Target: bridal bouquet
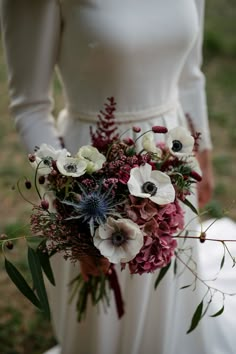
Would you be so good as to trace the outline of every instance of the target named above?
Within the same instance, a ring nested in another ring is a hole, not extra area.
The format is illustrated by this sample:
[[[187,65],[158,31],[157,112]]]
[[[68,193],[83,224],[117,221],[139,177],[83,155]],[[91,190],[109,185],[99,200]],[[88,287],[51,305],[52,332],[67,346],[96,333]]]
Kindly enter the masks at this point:
[[[35,170],[34,186],[40,198],[39,204],[33,206],[31,218],[31,234],[40,241],[36,250],[29,246],[29,263],[36,292],[30,289],[10,262],[6,260],[6,268],[10,276],[19,288],[36,306],[48,309],[46,294],[43,282],[42,270],[54,284],[53,272],[50,267],[49,258],[56,253],[61,253],[65,259],[75,263],[80,262],[81,272],[71,283],[73,294],[78,296],[77,304],[78,320],[82,319],[85,314],[88,297],[90,296],[94,305],[104,300],[109,306],[110,289],[114,291],[119,318],[124,314],[124,306],[116,272],[117,265],[120,269],[128,268],[129,273],[142,275],[161,269],[157,281],[163,276],[175,254],[177,243],[176,239],[184,229],[184,218],[183,203],[196,212],[195,208],[188,200],[192,185],[201,180],[201,173],[193,152],[196,147],[198,135],[192,134],[183,127],[177,127],[168,131],[166,127],[154,126],[148,131],[143,132],[137,125],[131,128],[132,136],[119,135],[115,117],[115,102],[113,98],[109,98],[104,110],[99,114],[96,130],[90,130],[92,144],[80,147],[77,154],[73,155],[64,148],[57,150],[43,143],[28,159]],[[27,188],[31,188],[31,182],[27,179],[25,183]]]

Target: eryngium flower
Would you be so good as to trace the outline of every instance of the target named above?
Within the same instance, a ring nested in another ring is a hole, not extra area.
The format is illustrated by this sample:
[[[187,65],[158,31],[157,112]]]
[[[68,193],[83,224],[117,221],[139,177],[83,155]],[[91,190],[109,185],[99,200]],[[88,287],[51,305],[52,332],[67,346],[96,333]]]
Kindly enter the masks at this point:
[[[116,220],[113,218],[109,217],[105,225],[100,225],[97,229],[93,240],[95,245],[100,251],[103,256],[107,258],[112,263],[128,262],[133,259],[140,250],[143,245],[143,234],[138,225],[129,219],[120,219]]]
[[[118,215],[115,210],[115,203],[112,197],[111,192],[111,187],[107,192],[103,193],[100,188],[94,191],[87,191],[84,187],[80,186],[82,190],[82,194],[79,199],[79,201],[67,201],[65,200],[61,202],[67,205],[73,207],[74,209],[73,215],[67,218],[67,220],[74,219],[82,219],[82,222],[88,223],[90,228],[91,235],[94,236],[94,228],[96,224],[100,225],[105,223],[106,219],[109,215]]]

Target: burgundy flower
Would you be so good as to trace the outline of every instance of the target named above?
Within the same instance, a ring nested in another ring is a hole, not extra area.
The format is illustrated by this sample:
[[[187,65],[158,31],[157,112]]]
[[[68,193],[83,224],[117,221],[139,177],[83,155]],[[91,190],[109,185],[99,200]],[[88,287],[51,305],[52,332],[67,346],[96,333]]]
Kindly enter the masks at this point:
[[[168,132],[168,129],[166,127],[160,126],[153,126],[152,129],[153,132],[156,133],[160,133],[164,134]]]

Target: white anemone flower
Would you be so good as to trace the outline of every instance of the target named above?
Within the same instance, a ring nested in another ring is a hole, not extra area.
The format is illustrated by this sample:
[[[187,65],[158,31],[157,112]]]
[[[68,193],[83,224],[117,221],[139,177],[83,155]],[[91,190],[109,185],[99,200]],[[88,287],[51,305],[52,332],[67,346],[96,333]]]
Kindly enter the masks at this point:
[[[152,131],[148,131],[150,132],[145,133],[142,139],[142,145],[144,150],[152,153],[157,154],[158,157],[161,157],[162,153],[161,149],[159,149],[156,145],[154,137],[154,133]]]
[[[107,258],[110,262],[115,264],[120,263],[125,263],[131,261],[138,253],[143,245],[144,240],[142,231],[140,230],[139,226],[129,219],[118,219],[116,220],[109,216],[105,224],[99,226],[96,231],[93,240],[94,244],[100,251],[103,256]]]
[[[46,175],[50,173],[52,169],[52,162],[57,160],[58,158],[63,157],[69,156],[71,154],[65,149],[60,149],[56,150],[51,146],[44,143],[40,145],[39,149],[35,152],[34,157],[35,155],[35,161],[31,162],[31,166],[36,169],[37,167],[38,169],[38,173],[41,175]]]
[[[63,175],[67,176],[78,177],[82,175],[86,172],[86,167],[87,165],[85,161],[81,159],[77,158],[64,156],[60,156],[56,162],[57,167],[60,173]]]
[[[131,169],[130,173],[130,177],[128,181],[128,188],[131,195],[136,196],[142,198],[148,198],[155,203],[160,205],[164,205],[173,202],[175,199],[175,190],[168,175],[160,171],[153,170],[150,164],[146,163],[146,164]]]
[[[94,147],[89,145],[85,145],[80,148],[76,156],[81,159],[85,161],[87,164],[86,170],[88,173],[92,173],[102,168],[103,164],[106,160],[106,157],[97,150],[98,149]]]
[[[177,127],[168,131],[167,136],[167,144],[172,154],[178,157],[183,157],[192,154],[193,149],[194,145],[194,139],[193,137],[187,129],[183,127]]]

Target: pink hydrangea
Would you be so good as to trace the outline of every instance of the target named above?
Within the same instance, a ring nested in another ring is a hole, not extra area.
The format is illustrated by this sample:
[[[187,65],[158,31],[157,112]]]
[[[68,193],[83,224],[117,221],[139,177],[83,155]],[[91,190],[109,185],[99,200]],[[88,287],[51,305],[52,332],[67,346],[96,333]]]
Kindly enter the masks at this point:
[[[137,223],[143,230],[145,235],[144,238],[144,244],[140,251],[133,260],[128,263],[130,270],[132,274],[136,273],[140,274],[152,272],[159,268],[165,267],[172,259],[177,243],[173,235],[183,228],[184,224],[184,214],[182,209],[177,201],[164,206],[160,206],[147,199],[141,199],[130,196],[130,202],[126,207],[126,212],[127,216]]]

